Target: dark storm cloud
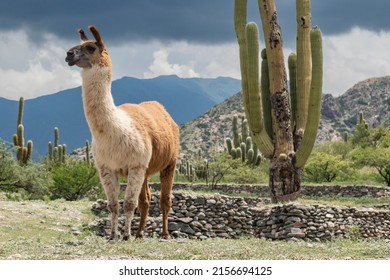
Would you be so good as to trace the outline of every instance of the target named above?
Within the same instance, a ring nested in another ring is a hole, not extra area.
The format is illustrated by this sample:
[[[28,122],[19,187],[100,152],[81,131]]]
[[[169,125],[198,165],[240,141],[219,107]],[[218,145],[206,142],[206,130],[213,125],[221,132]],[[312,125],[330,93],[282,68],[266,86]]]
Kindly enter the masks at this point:
[[[233,0],[112,0],[108,1],[88,0],[80,1],[64,0],[19,0],[7,1],[3,0],[0,9],[0,29],[5,30],[21,28],[27,29],[32,38],[38,38],[43,31],[53,33],[61,37],[71,39],[77,39],[75,29],[93,24],[97,26],[104,35],[104,39],[118,42],[129,40],[139,41],[156,39],[161,40],[185,40],[194,42],[213,43],[235,41],[233,25]],[[324,33],[328,35],[345,32],[356,26],[378,31],[390,29],[390,21],[388,14],[390,7],[390,0],[312,0],[312,23],[319,26]],[[289,42],[295,39],[295,0],[276,0],[279,16],[279,22],[282,27],[285,41]],[[260,22],[256,0],[248,0],[248,19]]]

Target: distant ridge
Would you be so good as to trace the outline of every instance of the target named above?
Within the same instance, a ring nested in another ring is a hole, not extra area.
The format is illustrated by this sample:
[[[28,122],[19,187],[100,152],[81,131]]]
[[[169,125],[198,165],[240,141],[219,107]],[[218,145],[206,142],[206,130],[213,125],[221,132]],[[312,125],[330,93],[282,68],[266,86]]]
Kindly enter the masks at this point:
[[[129,103],[138,103],[150,100],[156,100],[163,104],[178,124],[183,124],[203,114],[214,105],[239,91],[241,86],[240,81],[232,78],[224,77],[213,79],[191,78],[180,78],[176,76],[161,76],[151,79],[141,79],[126,77],[113,81],[112,92],[116,104]],[[58,127],[60,131],[60,142],[67,144],[68,152],[85,145],[85,141],[92,139],[84,115],[81,93],[81,86],[25,101],[24,112],[25,138],[33,140],[34,144],[34,159],[46,154],[48,141],[53,141],[54,127]],[[13,141],[12,136],[16,129],[18,102],[0,98],[0,138],[9,142]]]
[[[366,119],[371,127],[375,127],[384,122],[390,120],[390,76],[373,78],[362,81],[356,84],[340,96],[334,97],[330,94],[324,94],[322,103],[321,118],[319,129],[317,136],[317,143],[335,139],[340,139],[345,132],[350,133],[353,131],[357,123],[359,112],[362,111]],[[234,114],[244,116],[242,104],[242,97],[241,93],[237,93],[214,107],[198,118],[183,125],[181,129],[181,141],[182,153],[191,153],[201,149],[203,154],[207,155],[214,150],[222,150],[225,145],[224,141],[226,137],[231,137],[232,125],[232,118]]]

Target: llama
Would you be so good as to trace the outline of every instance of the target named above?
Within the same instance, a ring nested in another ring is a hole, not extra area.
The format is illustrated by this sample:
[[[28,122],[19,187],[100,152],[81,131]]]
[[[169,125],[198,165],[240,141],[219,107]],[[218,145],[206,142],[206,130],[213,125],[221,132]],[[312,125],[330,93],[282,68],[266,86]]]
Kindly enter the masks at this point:
[[[112,68],[111,59],[100,34],[95,26],[89,26],[89,30],[96,40],[89,40],[82,29],[78,30],[82,42],[68,51],[65,59],[69,66],[76,65],[82,69],[82,97],[85,115],[92,135],[92,149],[97,169],[108,200],[108,208],[111,213],[111,227],[110,240],[116,240],[118,236],[118,219],[119,211],[118,196],[120,188],[118,178],[122,176],[127,176],[127,186],[125,192],[124,203],[125,223],[123,239],[128,240],[131,236],[131,222],[137,205],[141,218],[136,237],[142,239],[148,214],[151,196],[148,181],[150,176],[160,171],[161,193],[160,201],[163,217],[163,224],[162,239],[169,239],[168,224],[168,214],[172,206],[171,197],[173,180],[179,148],[179,128],[161,104],[155,101],[145,102],[138,104],[124,104],[116,107],[111,94]]]

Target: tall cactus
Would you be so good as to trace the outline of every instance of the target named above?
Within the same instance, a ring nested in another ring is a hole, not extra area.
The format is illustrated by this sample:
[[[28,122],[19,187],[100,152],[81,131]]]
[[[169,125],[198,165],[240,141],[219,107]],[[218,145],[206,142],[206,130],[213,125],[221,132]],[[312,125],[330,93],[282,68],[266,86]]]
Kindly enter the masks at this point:
[[[32,140],[27,141],[27,146],[25,146],[24,131],[23,119],[24,105],[24,98],[20,96],[19,103],[18,112],[17,129],[17,133],[13,135],[13,142],[16,149],[16,155],[17,159],[21,165],[26,165],[31,158],[31,157],[33,149],[33,144]]]
[[[246,23],[246,0],[235,0],[235,29],[239,45],[243,100],[244,110],[248,121],[253,142],[257,145],[264,156],[271,159],[270,174],[269,182],[273,201],[278,202],[295,200],[299,196],[302,170],[313,148],[318,128],[320,116],[322,88],[322,45],[321,32],[317,27],[311,29],[310,0],[296,0],[297,38],[297,54],[290,55],[289,60],[290,88],[291,94],[288,93],[287,79],[282,44],[282,34],[277,21],[277,14],[274,0],[258,0],[266,48],[261,53],[262,60],[261,69],[261,86],[259,80],[259,33],[256,23]]]

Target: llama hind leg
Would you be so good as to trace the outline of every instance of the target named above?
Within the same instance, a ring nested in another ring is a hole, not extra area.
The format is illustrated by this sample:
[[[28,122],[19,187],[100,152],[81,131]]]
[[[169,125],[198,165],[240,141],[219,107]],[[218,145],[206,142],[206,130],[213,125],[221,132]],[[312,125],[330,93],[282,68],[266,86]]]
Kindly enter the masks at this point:
[[[168,215],[171,209],[172,203],[172,197],[171,199],[173,181],[175,169],[175,163],[172,163],[165,169],[160,172],[161,191],[160,202],[163,218],[163,225],[162,238],[165,239],[169,239],[170,236],[168,230]]]
[[[137,206],[139,195],[141,190],[145,175],[145,168],[137,167],[139,168],[133,168],[128,170],[128,181],[124,201],[125,223],[124,231],[123,240],[129,240],[131,236],[131,225],[134,214],[134,211]]]
[[[119,205],[118,201],[119,189],[120,188],[117,175],[110,170],[105,168],[101,168],[99,174],[100,172],[101,181],[107,197],[107,207],[111,214],[111,230],[109,240],[117,240],[118,236],[118,225]]]
[[[151,198],[151,195],[148,183],[148,178],[145,178],[139,197],[138,204],[138,209],[140,213],[140,222],[138,230],[136,236],[138,238],[143,238],[146,221],[149,211],[150,202]]]

